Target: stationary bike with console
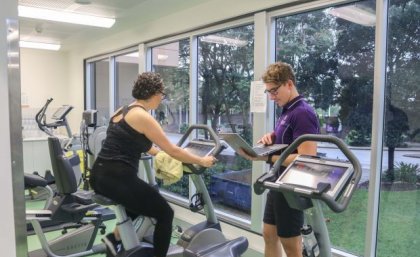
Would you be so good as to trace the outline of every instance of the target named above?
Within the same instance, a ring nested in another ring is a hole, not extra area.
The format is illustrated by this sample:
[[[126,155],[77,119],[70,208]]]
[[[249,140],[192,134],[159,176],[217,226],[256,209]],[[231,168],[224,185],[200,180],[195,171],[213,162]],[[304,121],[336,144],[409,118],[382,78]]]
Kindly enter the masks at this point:
[[[215,214],[213,206],[202,176],[205,169],[196,165],[184,164],[192,172],[191,177],[197,190],[197,195],[202,201],[201,205],[204,209],[204,213],[206,216],[206,221],[192,226],[183,232],[176,245],[171,245],[168,252],[167,256],[172,257],[237,257],[242,255],[246,250],[248,246],[247,238],[241,237],[228,241],[222,233],[220,224]],[[118,257],[148,257],[153,256],[153,248],[152,244],[145,242],[141,242],[138,238],[147,238],[146,233],[152,231],[148,228],[154,223],[149,219],[144,216],[141,227],[136,230],[131,220],[126,214],[124,207],[101,195],[96,194],[94,197],[95,202],[104,205],[113,205],[117,218],[117,224],[125,251],[118,254]],[[212,155],[216,156],[223,150],[217,135],[212,129],[204,125],[192,125],[177,144],[185,149],[201,156]],[[202,129],[211,136],[212,140],[210,141],[199,139],[194,139],[186,142],[193,131],[198,129]],[[149,179],[152,176],[148,175]]]
[[[338,213],[344,211],[350,202],[352,196],[361,177],[361,165],[356,157],[340,139],[332,136],[320,135],[303,135],[295,140],[280,156],[269,172],[262,175],[254,184],[254,193],[261,194],[267,189],[283,193],[290,207],[304,211],[305,222],[312,226],[317,242],[311,242],[309,249],[304,241],[304,256],[315,257],[331,257],[331,244],[321,205],[323,202],[333,211]],[[335,144],[343,153],[349,161],[301,155],[294,160],[278,178],[276,174],[281,165],[288,155],[294,152],[300,144],[306,141],[326,142]]]
[[[59,141],[57,137],[49,137],[48,140],[53,171],[56,178],[57,192],[47,209],[39,210],[27,210],[26,215],[27,222],[31,224],[38,238],[41,243],[42,249],[32,251],[28,255],[31,257],[57,257],[66,256],[70,257],[83,256],[105,252],[105,247],[103,244],[99,245],[93,245],[98,232],[104,234],[105,228],[102,223],[107,215],[109,220],[113,214],[106,211],[106,209],[91,201],[91,192],[78,190],[76,177],[74,173],[70,159],[64,154]],[[53,240],[48,241],[44,235],[45,230],[41,227],[44,223],[58,225],[63,229],[75,228],[69,232],[67,232]]]

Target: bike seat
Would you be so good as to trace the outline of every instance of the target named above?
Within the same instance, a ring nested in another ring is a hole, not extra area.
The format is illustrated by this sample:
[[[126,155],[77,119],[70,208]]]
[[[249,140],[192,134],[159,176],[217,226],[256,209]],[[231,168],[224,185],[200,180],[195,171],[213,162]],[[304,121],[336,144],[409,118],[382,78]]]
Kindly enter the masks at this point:
[[[116,205],[119,203],[117,203],[111,199],[99,194],[95,193],[96,194],[93,194],[91,198],[94,202],[104,206]]]
[[[47,180],[37,175],[24,173],[24,186],[26,190],[26,188],[41,187],[46,187],[48,184]]]
[[[222,256],[227,257],[238,257],[240,256],[247,250],[248,246],[248,240],[244,237],[240,237],[235,239],[228,241],[215,245],[203,250],[193,253],[192,252],[188,250],[185,252],[185,256],[188,257],[218,257]]]

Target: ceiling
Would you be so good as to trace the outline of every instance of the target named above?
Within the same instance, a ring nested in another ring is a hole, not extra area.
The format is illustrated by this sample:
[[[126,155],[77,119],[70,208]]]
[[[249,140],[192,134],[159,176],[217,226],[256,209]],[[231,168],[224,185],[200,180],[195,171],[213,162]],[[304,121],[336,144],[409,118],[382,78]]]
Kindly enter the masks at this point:
[[[20,39],[24,41],[51,43],[57,43],[61,45],[61,50],[70,50],[74,47],[80,46],[80,42],[84,42],[92,40],[97,40],[111,35],[115,35],[122,31],[136,27],[140,24],[144,24],[168,15],[204,4],[212,4],[212,0],[17,0],[20,6],[34,7],[53,10],[60,10],[82,14],[89,14],[102,17],[111,18],[115,18],[116,22],[111,28],[103,28],[43,20],[19,17],[20,27]],[[297,0],[267,0],[261,2],[261,8],[269,7],[275,4],[297,1]],[[252,3],[256,0],[246,0],[247,4]],[[228,6],[235,6],[235,1],[230,1],[231,5]]]
[[[139,5],[148,0],[126,0],[122,1],[108,0],[42,0],[19,0],[19,5],[25,6],[42,8],[56,10],[63,10],[85,14],[92,14],[98,16],[118,19],[120,17],[124,17],[126,12],[134,7]],[[49,43],[63,43],[78,34],[89,33],[90,30],[104,30],[104,28],[99,28],[87,26],[33,19],[20,17],[20,33],[21,40],[30,41]],[[76,2],[85,3],[91,3],[89,4],[80,4]]]
[[[82,25],[19,17],[20,27],[20,40],[27,41],[49,43],[58,43],[62,45],[62,49],[66,49],[66,44],[70,45],[75,42],[100,34],[115,33],[118,29],[122,29],[128,24],[133,24],[133,22],[144,22],[169,13],[211,1],[212,0],[196,0],[192,1],[178,0],[82,0],[18,0],[19,6],[25,6],[56,10],[63,10],[83,14],[91,14],[97,16],[116,19],[114,26],[109,29]]]

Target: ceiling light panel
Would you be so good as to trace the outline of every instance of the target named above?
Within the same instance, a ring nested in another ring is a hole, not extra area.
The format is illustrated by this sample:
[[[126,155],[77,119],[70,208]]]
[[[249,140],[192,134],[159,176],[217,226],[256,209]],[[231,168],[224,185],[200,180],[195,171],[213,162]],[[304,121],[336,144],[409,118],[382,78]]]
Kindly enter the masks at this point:
[[[23,17],[36,19],[54,21],[93,26],[109,28],[115,23],[115,19],[110,18],[106,18],[76,13],[66,11],[62,11],[46,9],[24,6],[18,6],[18,13],[20,17]]]
[[[57,10],[67,10],[79,13],[89,14],[93,14],[97,16],[104,17],[119,17],[119,14],[135,6],[147,1],[148,0],[117,0],[119,1],[111,0],[91,1],[91,4],[86,5],[82,4],[78,4],[76,1],[72,0],[18,0],[19,5],[42,8]]]
[[[22,41],[22,39],[19,43],[20,47],[25,48],[41,49],[46,50],[52,50],[57,51],[59,50],[61,46],[59,44],[55,44],[38,42]]]

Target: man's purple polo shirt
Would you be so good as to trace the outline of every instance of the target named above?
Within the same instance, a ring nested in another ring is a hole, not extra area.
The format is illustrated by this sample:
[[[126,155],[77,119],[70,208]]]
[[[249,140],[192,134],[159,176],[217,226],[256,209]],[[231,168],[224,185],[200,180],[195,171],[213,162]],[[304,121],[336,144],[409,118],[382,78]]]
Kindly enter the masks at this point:
[[[278,120],[277,124],[273,133],[275,137],[274,143],[278,144],[291,144],[295,139],[304,134],[319,134],[319,123],[316,115],[314,110],[305,100],[300,94],[299,96],[295,98],[284,106],[282,113]]]

